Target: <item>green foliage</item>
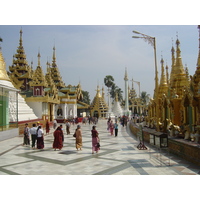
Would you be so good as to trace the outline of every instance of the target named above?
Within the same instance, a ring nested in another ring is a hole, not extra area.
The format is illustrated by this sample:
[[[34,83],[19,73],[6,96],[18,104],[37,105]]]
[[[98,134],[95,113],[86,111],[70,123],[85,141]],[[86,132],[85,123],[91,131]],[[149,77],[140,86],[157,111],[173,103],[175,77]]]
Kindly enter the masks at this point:
[[[122,93],[124,92],[117,86],[116,85],[114,82],[114,78],[110,75],[107,75],[104,79],[104,83],[109,89],[110,87],[110,93],[111,97],[113,100],[114,101],[116,96],[116,92],[118,95],[118,101],[122,103],[123,99]]]
[[[82,90],[83,97],[82,102],[86,103],[86,104],[90,105],[90,96],[88,91],[84,91]]]
[[[122,88],[120,88],[114,84],[113,84],[111,88],[110,93],[112,99],[115,100],[116,94],[118,95],[118,101],[121,102],[123,101],[123,97],[122,95],[123,91],[120,89]]]
[[[149,102],[150,96],[149,94],[146,93],[148,92],[142,91],[140,97],[142,101],[143,101],[145,105]]]
[[[112,86],[114,83],[114,79],[111,75],[107,75],[104,79],[104,83],[108,88],[112,87]]]

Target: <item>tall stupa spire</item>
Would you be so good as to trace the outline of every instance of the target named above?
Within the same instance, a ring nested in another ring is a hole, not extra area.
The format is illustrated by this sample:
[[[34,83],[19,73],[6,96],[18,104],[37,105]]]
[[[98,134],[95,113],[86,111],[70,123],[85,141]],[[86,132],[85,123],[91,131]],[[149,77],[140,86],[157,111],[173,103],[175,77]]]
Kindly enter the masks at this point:
[[[40,66],[40,60],[41,56],[39,51],[38,53],[38,57],[37,55],[38,59],[38,66]]]
[[[128,98],[129,100],[128,95],[128,79],[127,68],[125,68],[125,74],[124,78],[125,84],[125,104],[124,113],[125,115],[129,115],[129,107]]]
[[[177,73],[184,73],[184,68],[182,62],[181,53],[180,46],[180,42],[178,38],[177,37],[176,44],[176,64],[175,62],[176,70],[175,68],[176,72]]]
[[[176,57],[174,65],[172,65],[172,67],[170,79],[170,87],[173,92],[170,94],[174,96],[175,94],[179,96],[180,99],[183,95],[183,89],[184,87],[189,85],[189,83],[187,75],[182,63],[182,60],[180,46],[180,42],[178,38],[177,37],[176,44]],[[173,60],[173,57],[172,58]]]
[[[6,65],[4,60],[1,48],[0,46],[0,80],[3,80],[10,81],[10,80],[7,73],[6,69]]]
[[[56,62],[56,55],[55,51],[56,49],[54,44],[53,51],[52,63],[52,67],[57,67]]]
[[[200,69],[200,25],[198,25],[199,33],[199,50],[197,63],[197,67],[199,67]]]
[[[162,97],[163,94],[167,94],[168,87],[166,78],[164,66],[164,61],[162,57],[161,62],[161,75],[159,89],[159,98],[163,98]]]
[[[20,32],[20,36],[19,45],[22,46],[23,45],[22,42],[22,32],[23,34],[22,29],[21,27]]]

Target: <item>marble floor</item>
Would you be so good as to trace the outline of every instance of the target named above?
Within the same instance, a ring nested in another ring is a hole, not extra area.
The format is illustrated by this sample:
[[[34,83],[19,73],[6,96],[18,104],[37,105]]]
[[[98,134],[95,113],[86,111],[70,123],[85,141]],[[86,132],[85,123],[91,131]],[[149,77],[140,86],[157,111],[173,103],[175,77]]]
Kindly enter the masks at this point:
[[[179,158],[164,151],[161,152],[160,150],[146,144],[147,150],[139,150],[137,147],[139,143],[135,137],[130,132],[129,128],[123,127],[119,124],[119,131],[117,137],[112,136],[108,133],[106,125],[106,120],[99,120],[97,127],[100,137],[101,143],[100,141],[101,147],[99,153],[92,154],[91,145],[91,132],[90,132],[92,125],[87,124],[81,126],[83,137],[83,146],[82,151],[77,151],[75,147],[75,140],[72,136],[76,126],[71,126],[71,134],[67,135],[64,129],[64,145],[63,149],[59,151],[55,151],[52,149],[53,137],[53,129],[51,129],[50,134],[46,135],[44,139],[45,148],[42,150],[35,149],[35,150],[28,146],[22,146],[23,138],[21,137],[16,137],[8,140],[0,141],[0,175],[200,175],[200,167]]]

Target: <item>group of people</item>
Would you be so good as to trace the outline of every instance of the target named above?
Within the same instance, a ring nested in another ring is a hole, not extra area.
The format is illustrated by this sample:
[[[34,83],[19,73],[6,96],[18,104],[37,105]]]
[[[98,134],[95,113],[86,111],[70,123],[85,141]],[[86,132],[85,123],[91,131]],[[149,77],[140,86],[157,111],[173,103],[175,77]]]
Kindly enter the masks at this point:
[[[118,133],[118,124],[116,119],[115,118],[115,123],[112,123],[114,122],[110,119],[112,118],[108,118],[107,125],[107,130],[110,132],[111,136],[114,135],[114,130],[115,132],[115,137],[117,137]]]
[[[44,132],[41,125],[40,126],[40,122],[38,122],[36,126],[35,122],[30,129],[27,123],[25,124],[24,133],[24,140],[23,145],[30,145],[30,135],[31,137],[32,145],[32,149],[36,149],[35,148],[39,149],[43,149],[44,147]],[[54,126],[55,130],[53,134],[54,138],[53,145],[54,152],[57,149],[61,150],[63,148],[64,138],[63,127],[64,126],[60,125],[57,127]],[[99,141],[100,143],[99,135],[96,129],[96,126],[93,126],[91,131],[92,143],[92,154],[96,151],[97,154],[100,149],[100,146]],[[75,138],[75,144],[77,151],[80,150],[82,150],[82,133],[81,126],[78,124],[74,134]],[[69,128],[70,126],[71,125],[66,122],[66,131],[68,135],[70,134],[70,130]],[[49,123],[48,124],[48,128],[46,124],[46,127],[48,130],[46,130],[47,134],[49,133]]]
[[[29,128],[27,123],[25,124],[24,133],[24,138],[23,145],[30,145],[30,138],[31,136],[32,145],[31,143],[32,149],[35,149],[35,145],[36,146],[37,146],[36,148],[39,149],[43,149],[44,147],[44,132],[40,124],[40,122],[37,122],[37,125],[34,123],[31,128]]]

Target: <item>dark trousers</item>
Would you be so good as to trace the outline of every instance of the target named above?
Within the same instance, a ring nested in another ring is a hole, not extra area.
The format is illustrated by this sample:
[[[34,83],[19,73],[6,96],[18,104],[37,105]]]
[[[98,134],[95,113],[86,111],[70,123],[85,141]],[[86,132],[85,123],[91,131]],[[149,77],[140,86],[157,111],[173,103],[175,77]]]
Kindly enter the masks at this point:
[[[37,135],[31,135],[32,144],[32,148],[35,147],[36,139],[37,139]]]
[[[118,129],[115,129],[115,138],[118,134]]]
[[[23,145],[30,145],[30,140],[28,134],[24,134],[24,140]]]

